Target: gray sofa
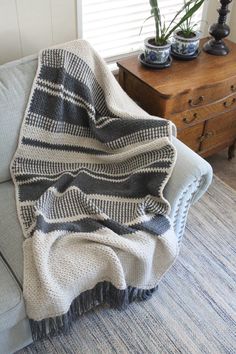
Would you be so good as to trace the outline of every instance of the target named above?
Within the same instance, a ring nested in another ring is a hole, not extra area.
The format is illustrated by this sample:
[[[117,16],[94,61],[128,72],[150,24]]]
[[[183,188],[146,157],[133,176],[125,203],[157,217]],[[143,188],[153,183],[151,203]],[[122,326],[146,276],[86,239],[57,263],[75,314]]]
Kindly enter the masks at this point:
[[[9,166],[14,152],[16,148],[21,121],[30,91],[37,65],[37,57],[29,57],[3,65],[0,68],[0,354],[12,353],[32,342],[28,319],[26,315],[22,293],[23,265],[22,245],[23,237],[16,213],[14,187],[10,177]],[[172,207],[171,216],[175,229],[180,241],[183,234],[188,210],[191,204],[197,201],[207,189],[211,181],[212,175],[212,170],[209,164],[175,138],[174,143],[178,152],[177,162],[172,175],[165,190],[165,194]]]

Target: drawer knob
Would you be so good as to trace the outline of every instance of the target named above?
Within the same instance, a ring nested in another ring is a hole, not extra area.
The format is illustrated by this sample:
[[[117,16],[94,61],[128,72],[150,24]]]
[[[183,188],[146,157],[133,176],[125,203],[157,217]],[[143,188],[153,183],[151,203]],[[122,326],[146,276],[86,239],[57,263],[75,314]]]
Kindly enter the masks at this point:
[[[229,107],[233,105],[236,101],[236,98],[233,98],[232,100],[228,102],[229,101],[226,101],[222,104],[224,104],[224,107]]]
[[[231,90],[232,92],[236,92],[236,85],[231,85]]]
[[[198,106],[200,104],[204,101],[204,96],[199,96],[197,100],[194,102],[191,98],[189,101],[189,105],[192,107]]]
[[[189,124],[193,122],[193,120],[194,122],[196,118],[197,120],[197,115],[198,117],[197,113],[194,113],[192,118],[184,117],[183,120],[184,123]]]

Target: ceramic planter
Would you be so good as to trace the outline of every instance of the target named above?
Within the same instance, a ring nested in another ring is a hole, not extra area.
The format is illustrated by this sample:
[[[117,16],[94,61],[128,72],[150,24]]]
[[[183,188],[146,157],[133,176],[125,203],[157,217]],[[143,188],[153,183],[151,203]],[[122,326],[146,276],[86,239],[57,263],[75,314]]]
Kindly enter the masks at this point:
[[[145,60],[147,63],[154,64],[162,64],[166,63],[170,54],[171,44],[169,41],[166,45],[160,46],[158,46],[154,44],[153,45],[154,39],[153,37],[148,37],[150,38],[146,38],[144,42],[145,48],[144,52]]]
[[[192,55],[197,51],[199,47],[200,37],[200,33],[196,32],[194,36],[190,38],[186,38],[182,36],[181,36],[180,32],[176,32],[174,35],[172,46],[172,51],[180,55]]]

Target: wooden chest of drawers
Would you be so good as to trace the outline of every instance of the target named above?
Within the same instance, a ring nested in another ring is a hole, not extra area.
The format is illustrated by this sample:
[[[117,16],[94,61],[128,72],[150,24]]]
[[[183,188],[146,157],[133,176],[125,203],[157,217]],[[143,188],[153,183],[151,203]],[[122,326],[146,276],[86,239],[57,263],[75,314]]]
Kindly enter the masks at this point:
[[[119,82],[129,96],[133,99],[150,114],[172,120],[176,125],[178,132],[178,138],[199,154],[203,156],[208,156],[221,149],[229,147],[230,157],[232,157],[236,136],[236,44],[226,41],[230,49],[230,54],[224,57],[218,57],[207,54],[202,51],[198,58],[192,61],[174,61],[171,67],[167,69],[156,71],[142,66],[138,61],[137,56],[130,57],[122,60],[117,63],[119,67]],[[206,39],[201,40],[202,45]]]

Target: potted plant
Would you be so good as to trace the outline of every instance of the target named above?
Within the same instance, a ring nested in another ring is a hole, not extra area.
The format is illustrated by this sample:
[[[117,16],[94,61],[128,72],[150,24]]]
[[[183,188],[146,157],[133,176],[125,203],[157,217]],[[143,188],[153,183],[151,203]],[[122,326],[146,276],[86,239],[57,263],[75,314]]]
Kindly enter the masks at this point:
[[[192,24],[192,16],[189,16],[183,23],[179,25],[179,27],[174,34],[174,36],[172,46],[172,51],[180,56],[191,56],[198,52],[197,51],[199,47],[200,37],[200,32],[196,31],[195,28],[197,25],[197,23]],[[190,6],[186,0],[184,0],[185,10],[186,14],[189,10]],[[197,2],[197,0],[194,1]]]
[[[204,1],[205,0],[190,0],[186,1],[179,11],[175,15],[168,25],[166,23],[161,15],[160,10],[158,4],[158,0],[149,0],[151,8],[151,16],[146,19],[145,21],[150,18],[154,18],[155,22],[155,37],[150,37],[145,39],[144,44],[145,45],[144,56],[146,62],[152,64],[162,64],[166,63],[169,57],[170,53],[171,45],[170,38],[173,33],[187,20],[192,17],[194,13],[198,10]]]

